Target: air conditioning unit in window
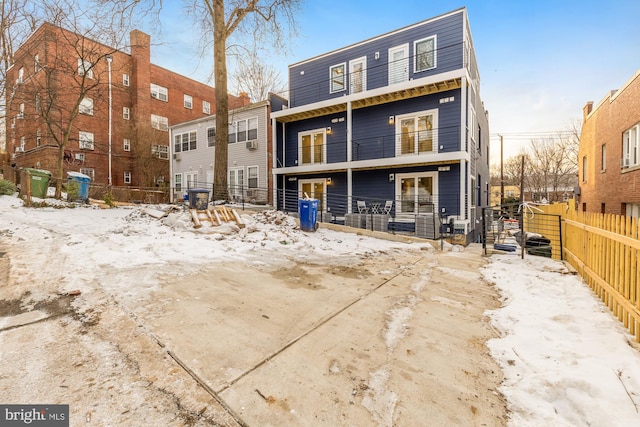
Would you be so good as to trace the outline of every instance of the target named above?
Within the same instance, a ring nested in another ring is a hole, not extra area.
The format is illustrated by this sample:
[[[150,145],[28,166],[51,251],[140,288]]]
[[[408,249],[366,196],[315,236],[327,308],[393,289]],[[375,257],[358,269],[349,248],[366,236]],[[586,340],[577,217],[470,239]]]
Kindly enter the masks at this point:
[[[249,189],[246,191],[246,195],[248,199],[252,199],[257,197],[258,193],[258,190],[256,189]]]
[[[84,153],[76,153],[75,156],[75,160],[81,161],[84,162],[85,158],[85,157]]]
[[[20,146],[16,146],[18,147],[15,147],[15,152],[18,153],[24,153],[24,148]]]
[[[250,140],[246,142],[246,148],[249,149],[253,150],[258,148],[258,141],[256,140]]]
[[[151,92],[151,96],[152,98],[156,98],[156,99],[158,98],[158,94],[153,92]]]
[[[173,155],[173,159],[177,161],[180,161],[181,159],[181,153],[174,153]]]
[[[626,158],[621,159],[621,168],[629,168],[630,164],[630,160],[629,157],[624,157]]]

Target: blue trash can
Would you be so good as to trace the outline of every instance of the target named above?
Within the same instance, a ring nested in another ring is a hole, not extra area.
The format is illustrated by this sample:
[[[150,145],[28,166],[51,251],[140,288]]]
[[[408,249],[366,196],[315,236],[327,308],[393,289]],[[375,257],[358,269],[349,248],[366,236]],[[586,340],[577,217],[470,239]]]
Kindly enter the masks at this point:
[[[317,221],[317,214],[318,210],[319,200],[315,199],[299,199],[299,212],[300,226],[303,231],[316,231],[318,226]]]
[[[78,184],[79,191],[76,200],[81,201],[87,202],[89,199],[89,190],[91,179],[90,177],[84,174],[78,172],[71,171],[67,172],[69,182],[74,182]]]
[[[189,203],[189,207],[192,209],[202,210],[206,210],[208,207],[209,192],[207,189],[199,188],[195,188],[187,190]]]

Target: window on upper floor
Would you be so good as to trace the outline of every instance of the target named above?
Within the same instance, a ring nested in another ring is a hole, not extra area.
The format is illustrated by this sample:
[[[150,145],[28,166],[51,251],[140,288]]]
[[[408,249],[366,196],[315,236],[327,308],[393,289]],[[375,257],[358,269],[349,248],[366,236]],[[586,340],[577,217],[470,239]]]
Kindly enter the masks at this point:
[[[93,79],[93,68],[92,70],[93,65],[91,62],[81,59],[83,58],[78,58],[78,75],[81,76],[85,76],[85,74],[87,78]]]
[[[436,36],[433,36],[420,40],[414,42],[414,52],[415,56],[414,61],[414,72],[416,73],[436,68]]]
[[[26,137],[22,136],[20,139],[20,151],[24,152],[25,151],[26,141]]]
[[[124,174],[124,183],[127,184],[131,184],[131,172],[129,171],[125,171]]]
[[[41,130],[39,129],[37,129],[36,136],[36,147],[39,147],[41,144],[42,138],[41,134]]]
[[[334,93],[346,90],[346,78],[345,74],[346,63],[330,66],[330,93]]]
[[[123,74],[122,77],[122,81],[124,86],[128,86],[130,85],[129,76],[128,74]]]
[[[207,130],[207,138],[208,146],[211,147],[215,146],[216,128],[214,127],[208,127]]]
[[[131,116],[130,112],[130,108],[128,107],[123,107],[123,119],[128,120],[130,120],[130,116]]]
[[[161,116],[153,114],[151,114],[151,122],[152,128],[163,131],[168,131],[168,118],[166,117]]]
[[[257,139],[258,133],[258,122],[257,117],[253,117],[255,118],[242,119],[229,124],[229,137],[228,139],[229,143],[244,142]]]
[[[42,69],[42,67],[40,63],[39,56],[37,53],[34,57],[34,73],[36,73]]]
[[[210,114],[211,108],[210,102],[206,101],[202,101],[202,109],[204,114]]]
[[[196,131],[192,131],[174,135],[174,151],[175,153],[188,151],[197,149],[197,135]]]
[[[300,165],[319,163],[326,163],[326,128],[317,130],[309,131],[299,133],[298,154]]]
[[[192,109],[193,106],[193,102],[192,97],[191,95],[184,94],[184,107],[188,109]]]
[[[18,71],[18,77],[16,81],[16,84],[20,84],[24,82],[24,67],[21,67]]]
[[[601,171],[604,172],[606,171],[606,144],[602,144],[601,149]]]
[[[151,97],[165,102],[168,102],[168,89],[165,87],[163,87],[153,83],[152,82],[150,86],[151,90]]]
[[[38,92],[35,96],[35,106],[36,114],[39,114],[40,112],[41,100],[40,95]]]
[[[175,192],[176,191],[178,192],[182,190],[182,174],[178,173],[174,175]]]
[[[349,61],[350,87],[350,93],[357,93],[361,92],[366,91],[366,57],[362,57],[357,59]]]
[[[409,44],[399,46],[389,49],[388,79],[389,85],[408,81],[409,73]]]
[[[161,159],[168,159],[169,157],[169,146],[167,145],[163,145],[153,144],[151,148],[151,150],[152,156]]]
[[[123,141],[123,150],[128,152],[129,151],[131,150],[131,144],[130,139],[126,138],[124,138]]]
[[[432,152],[437,152],[437,134],[438,110],[429,110],[425,111],[398,116],[395,117],[396,133],[396,154],[401,155],[422,154]]]
[[[79,148],[82,149],[90,150],[94,150],[94,134],[90,132],[79,131]]]
[[[636,166],[640,164],[640,122],[623,133],[623,147],[621,163],[621,168],[626,168]]]
[[[20,103],[19,106],[19,112],[17,118],[20,119],[24,119],[25,111],[25,105],[24,103]]]
[[[79,106],[79,113],[92,116],[94,113],[94,106],[93,99],[91,98],[85,98],[87,97],[83,98]]]

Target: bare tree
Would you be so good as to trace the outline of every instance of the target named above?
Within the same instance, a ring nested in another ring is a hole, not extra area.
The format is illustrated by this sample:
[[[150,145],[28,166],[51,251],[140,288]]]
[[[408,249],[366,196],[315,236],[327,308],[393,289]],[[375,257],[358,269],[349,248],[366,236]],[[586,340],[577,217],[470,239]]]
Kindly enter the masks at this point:
[[[574,186],[577,173],[577,164],[572,149],[574,145],[571,136],[563,133],[555,137],[531,141],[530,148],[531,155],[528,170],[528,182],[532,191],[552,202],[559,201],[559,191]]]
[[[285,41],[295,33],[295,12],[303,0],[192,0],[190,11],[203,28],[204,46],[209,46],[209,40],[213,42],[216,106],[216,147],[214,171],[214,198],[228,200],[227,180],[228,162],[228,96],[227,41],[235,34],[241,42],[243,36],[247,37],[253,42],[270,43],[276,50],[284,47]]]
[[[242,55],[238,56],[235,69],[232,76],[233,86],[237,93],[247,93],[252,102],[256,102],[268,99],[269,93],[284,93],[285,89],[285,85],[282,80],[280,74],[273,66],[262,61],[259,55],[255,52],[250,55]]]

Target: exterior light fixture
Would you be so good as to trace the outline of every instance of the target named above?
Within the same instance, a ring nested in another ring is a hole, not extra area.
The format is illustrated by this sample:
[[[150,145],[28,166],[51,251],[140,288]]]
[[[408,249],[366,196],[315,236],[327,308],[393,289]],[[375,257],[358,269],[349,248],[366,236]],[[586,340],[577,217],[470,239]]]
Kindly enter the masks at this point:
[[[331,134],[332,133],[332,129],[330,126],[326,128],[326,132],[327,134]]]
[[[388,121],[390,125],[395,123],[395,116],[389,116],[389,121]]]
[[[329,185],[332,183],[332,179],[333,178],[329,177],[327,178],[326,179],[326,184]]]

